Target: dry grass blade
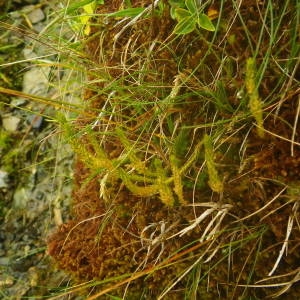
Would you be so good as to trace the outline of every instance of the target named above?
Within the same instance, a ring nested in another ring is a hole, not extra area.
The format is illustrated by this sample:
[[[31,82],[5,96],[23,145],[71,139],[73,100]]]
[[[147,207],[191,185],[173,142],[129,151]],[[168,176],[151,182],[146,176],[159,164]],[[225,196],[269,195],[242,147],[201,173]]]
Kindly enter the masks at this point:
[[[296,137],[298,121],[300,112],[300,95],[298,95],[298,102],[295,118],[294,122],[292,135],[291,140],[291,154],[292,158],[294,156],[294,152],[295,138]]]
[[[268,275],[270,276],[273,275],[279,264],[285,251],[287,250],[289,238],[292,231],[293,227],[294,220],[298,211],[299,206],[299,202],[298,201],[294,203],[291,214],[289,217],[286,232],[286,236],[281,249],[280,251],[277,259],[272,270],[270,271]]]
[[[294,283],[295,285],[295,283],[300,281],[300,270],[298,270],[297,274],[295,276],[291,281],[286,283],[286,286],[281,289],[281,290],[276,293],[273,294],[269,297],[273,298],[276,298],[284,294],[291,288]]]

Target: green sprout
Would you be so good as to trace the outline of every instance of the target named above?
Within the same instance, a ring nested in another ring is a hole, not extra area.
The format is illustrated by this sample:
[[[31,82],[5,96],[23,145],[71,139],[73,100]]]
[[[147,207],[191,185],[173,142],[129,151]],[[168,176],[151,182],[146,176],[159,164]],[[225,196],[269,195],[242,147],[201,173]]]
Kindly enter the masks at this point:
[[[174,29],[173,33],[180,35],[184,35],[192,32],[197,28],[197,24],[201,28],[210,31],[215,31],[215,28],[210,19],[207,15],[203,13],[203,7],[199,6],[196,0],[178,0],[180,1],[173,0],[169,0],[169,4],[171,5],[171,11],[170,9],[171,17],[178,22]]]

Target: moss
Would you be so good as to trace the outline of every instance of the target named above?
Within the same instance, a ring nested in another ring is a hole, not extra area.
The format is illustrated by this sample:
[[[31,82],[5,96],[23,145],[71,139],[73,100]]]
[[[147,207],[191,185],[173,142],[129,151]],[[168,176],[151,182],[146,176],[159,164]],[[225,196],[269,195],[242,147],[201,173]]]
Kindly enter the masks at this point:
[[[295,93],[281,107],[277,120],[276,132],[281,138],[271,135],[258,140],[256,131],[248,123],[252,116],[262,127],[262,107],[259,102],[259,116],[255,114],[258,94],[260,100],[268,104],[270,93],[279,102],[280,78],[261,76],[259,95],[255,85],[254,68],[248,64],[247,75],[238,65],[247,65],[247,58],[253,55],[253,41],[247,39],[262,29],[256,16],[263,12],[268,15],[267,7],[258,9],[256,1],[248,0],[241,3],[239,19],[234,17],[235,9],[230,2],[225,4],[222,13],[235,21],[226,29],[224,24],[215,36],[207,32],[176,37],[171,35],[174,25],[167,11],[162,12],[163,18],[157,16],[141,18],[133,25],[125,28],[117,19],[110,18],[100,40],[96,37],[89,40],[88,49],[97,66],[102,66],[106,73],[105,80],[95,86],[96,92],[86,92],[87,110],[94,112],[92,117],[79,120],[71,133],[78,158],[75,170],[76,182],[74,190],[73,218],[49,238],[49,251],[60,267],[68,271],[79,281],[94,279],[104,280],[136,273],[142,270],[149,270],[128,285],[128,299],[155,298],[174,283],[167,297],[183,299],[189,292],[190,282],[194,287],[193,294],[202,299],[234,299],[238,297],[263,299],[271,294],[271,290],[247,287],[262,279],[272,267],[286,233],[286,228],[275,224],[287,224],[292,208],[281,203],[289,193],[281,192],[283,184],[299,182],[299,150],[295,148],[293,157],[288,155],[290,144],[286,141],[291,135],[296,112],[297,99]],[[295,247],[289,250],[289,260],[283,260],[281,271],[292,272],[298,261],[297,242],[291,242]],[[112,2],[98,8],[99,14],[119,10],[120,1]],[[274,120],[270,109],[263,121],[264,130],[274,132]],[[249,97],[256,102],[249,107],[242,92],[245,86]],[[266,52],[258,46],[256,61],[263,61]],[[132,6],[151,5],[152,1],[132,1]],[[270,75],[276,68],[271,63],[265,66]],[[268,45],[267,34],[261,37],[261,45]],[[209,231],[217,221],[221,221],[211,236]],[[224,63],[223,57],[231,57],[230,67]],[[231,211],[218,219],[224,211],[223,203]],[[115,295],[122,295],[126,287],[115,290]],[[187,274],[176,283],[176,279],[187,270]],[[95,286],[100,290],[112,284]],[[236,70],[232,70],[232,62],[236,62]],[[299,230],[295,225],[293,229],[296,235]],[[106,189],[103,198],[103,181]],[[229,43],[223,38],[229,36]],[[245,24],[249,24],[245,33]]]

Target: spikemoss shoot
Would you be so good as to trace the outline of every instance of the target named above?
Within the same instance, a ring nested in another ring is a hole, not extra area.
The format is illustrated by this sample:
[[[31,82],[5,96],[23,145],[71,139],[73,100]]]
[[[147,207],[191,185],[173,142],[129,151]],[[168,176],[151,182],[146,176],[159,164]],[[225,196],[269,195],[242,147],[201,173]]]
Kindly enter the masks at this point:
[[[263,104],[259,96],[258,89],[258,87],[255,79],[256,69],[255,59],[253,58],[248,58],[246,62],[246,75],[245,82],[246,88],[249,98],[249,108],[252,115],[254,117],[258,127],[257,126],[257,131],[258,135],[262,138],[264,137],[263,122]]]
[[[186,203],[185,198],[184,200],[183,190],[182,179],[178,165],[178,159],[173,155],[170,156],[171,169],[174,180],[174,192],[177,196],[180,204],[185,205]]]
[[[204,138],[205,156],[206,164],[208,171],[209,181],[208,179],[208,184],[213,191],[218,193],[222,193],[223,189],[223,183],[218,174],[214,160],[214,155],[211,137],[209,135],[205,135]]]

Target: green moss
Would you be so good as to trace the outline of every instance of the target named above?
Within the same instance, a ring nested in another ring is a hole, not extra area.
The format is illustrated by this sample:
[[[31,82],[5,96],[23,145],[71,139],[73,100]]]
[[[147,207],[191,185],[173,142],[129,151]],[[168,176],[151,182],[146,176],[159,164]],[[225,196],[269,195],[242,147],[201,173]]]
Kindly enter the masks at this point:
[[[0,129],[0,152],[1,150],[0,154],[5,152],[10,146],[12,141],[12,137],[10,136],[9,132],[5,131],[4,129]]]

